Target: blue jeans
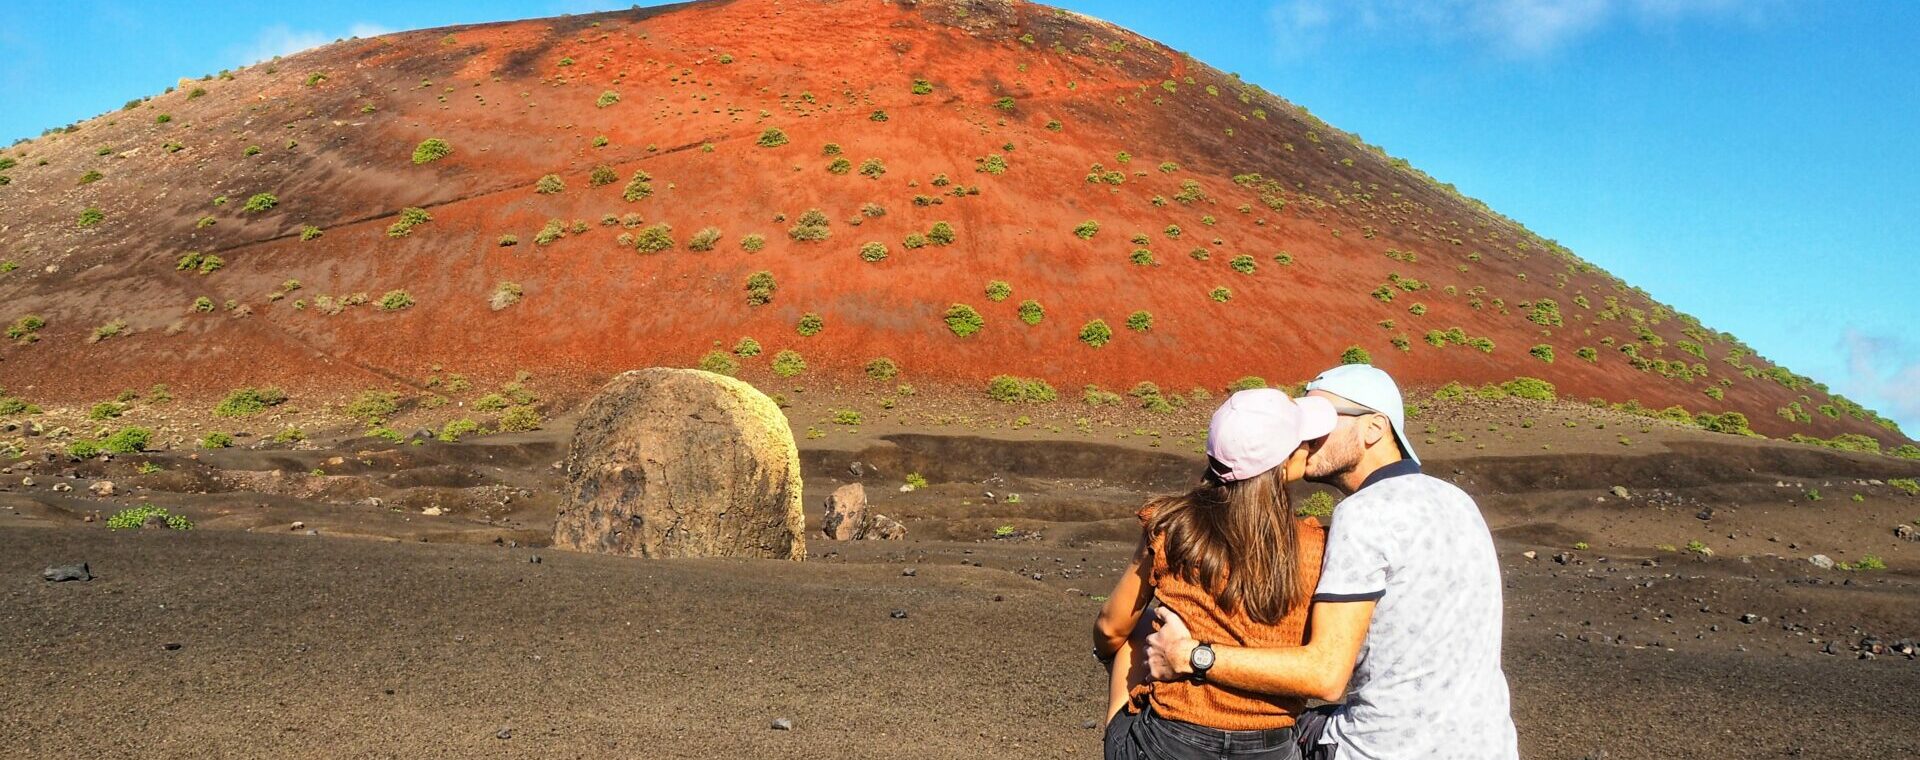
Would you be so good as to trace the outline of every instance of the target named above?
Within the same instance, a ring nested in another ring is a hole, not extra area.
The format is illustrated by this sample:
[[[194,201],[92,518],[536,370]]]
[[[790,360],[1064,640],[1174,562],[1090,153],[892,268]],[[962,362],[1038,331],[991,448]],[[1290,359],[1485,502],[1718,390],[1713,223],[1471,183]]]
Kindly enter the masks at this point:
[[[1157,715],[1150,704],[1139,713],[1130,714],[1123,710],[1109,722],[1104,740],[1106,760],[1296,760],[1301,757],[1294,728],[1264,730],[1228,731],[1163,718]]]

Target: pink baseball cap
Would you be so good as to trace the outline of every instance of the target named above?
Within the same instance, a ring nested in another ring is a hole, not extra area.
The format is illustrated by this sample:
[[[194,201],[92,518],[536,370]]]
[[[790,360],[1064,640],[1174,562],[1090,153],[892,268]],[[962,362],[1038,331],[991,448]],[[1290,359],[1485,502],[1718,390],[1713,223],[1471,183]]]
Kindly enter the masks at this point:
[[[1261,388],[1240,391],[1231,395],[1212,417],[1206,446],[1211,474],[1224,482],[1241,481],[1253,478],[1285,462],[1302,443],[1328,435],[1337,424],[1337,415],[1330,401],[1317,397],[1291,398],[1278,389]]]

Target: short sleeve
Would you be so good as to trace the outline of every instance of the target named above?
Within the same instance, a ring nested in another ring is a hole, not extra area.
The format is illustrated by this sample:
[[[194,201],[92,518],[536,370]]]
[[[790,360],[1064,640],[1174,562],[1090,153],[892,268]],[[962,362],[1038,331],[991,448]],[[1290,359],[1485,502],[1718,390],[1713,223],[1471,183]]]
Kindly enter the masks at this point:
[[[1322,570],[1313,600],[1321,602],[1377,601],[1385,595],[1392,542],[1383,520],[1369,519],[1367,502],[1349,499],[1335,510],[1324,551]]]

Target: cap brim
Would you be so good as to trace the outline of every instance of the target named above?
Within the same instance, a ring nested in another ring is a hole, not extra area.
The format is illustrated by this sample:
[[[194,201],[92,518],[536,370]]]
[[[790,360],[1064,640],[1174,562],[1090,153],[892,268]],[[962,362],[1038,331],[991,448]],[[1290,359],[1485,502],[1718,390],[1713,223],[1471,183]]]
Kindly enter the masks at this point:
[[[1325,437],[1332,432],[1338,422],[1338,415],[1330,401],[1320,397],[1307,396],[1293,400],[1301,412],[1300,431],[1302,441],[1310,441]]]

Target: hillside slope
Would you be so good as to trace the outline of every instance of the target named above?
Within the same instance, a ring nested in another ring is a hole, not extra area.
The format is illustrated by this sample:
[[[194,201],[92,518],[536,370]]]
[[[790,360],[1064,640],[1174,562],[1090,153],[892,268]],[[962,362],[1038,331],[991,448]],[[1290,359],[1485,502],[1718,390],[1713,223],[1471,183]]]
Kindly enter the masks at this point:
[[[1868,434],[1889,445],[1907,440],[1890,423],[1794,374],[1289,103],[1131,32],[1072,13],[1007,1],[736,0],[410,32],[345,42],[198,81],[0,152],[0,263],[1,320],[38,316],[46,324],[0,347],[0,386],[35,401],[84,401],[165,382],[179,395],[215,396],[239,385],[275,384],[322,399],[365,388],[424,390],[438,371],[496,380],[522,370],[588,385],[615,371],[651,364],[691,364],[750,335],[765,350],[740,359],[742,376],[765,381],[776,352],[797,351],[809,377],[858,378],[869,358],[891,357],[909,382],[973,389],[1002,372],[1044,378],[1059,387],[1220,387],[1246,375],[1284,383],[1306,378],[1355,346],[1413,386],[1545,377],[1565,396],[1748,415],[1755,430],[1774,436]],[[970,306],[983,325],[965,338],[946,319],[955,303]],[[748,278],[764,270],[774,282],[769,303],[752,304]],[[394,226],[411,207],[431,218],[401,234]],[[451,151],[434,161],[415,150],[433,138]]]

